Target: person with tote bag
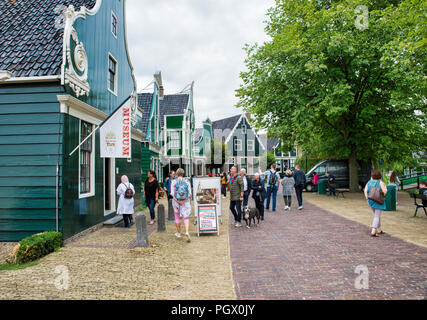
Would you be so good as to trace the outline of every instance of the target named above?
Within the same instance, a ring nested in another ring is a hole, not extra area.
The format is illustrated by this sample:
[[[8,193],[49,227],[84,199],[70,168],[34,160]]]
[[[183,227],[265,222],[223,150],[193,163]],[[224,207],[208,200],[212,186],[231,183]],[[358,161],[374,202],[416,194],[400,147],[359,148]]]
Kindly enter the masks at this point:
[[[378,170],[372,171],[371,177],[372,179],[367,183],[364,191],[365,197],[374,214],[374,218],[372,224],[371,236],[376,237],[380,234],[385,234],[381,229],[381,217],[382,211],[386,209],[385,198],[386,193],[387,195],[387,188],[385,184],[381,181],[382,175]]]

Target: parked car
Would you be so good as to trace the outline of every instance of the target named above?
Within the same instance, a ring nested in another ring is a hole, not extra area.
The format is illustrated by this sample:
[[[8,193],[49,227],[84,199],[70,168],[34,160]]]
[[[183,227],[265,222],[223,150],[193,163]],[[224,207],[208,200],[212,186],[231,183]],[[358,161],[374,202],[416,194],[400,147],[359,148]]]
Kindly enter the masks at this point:
[[[313,191],[313,172],[316,172],[319,176],[319,180],[326,179],[326,172],[328,171],[335,176],[336,180],[336,184],[338,188],[349,188],[349,173],[348,160],[325,160],[315,165],[312,169],[310,169],[306,175],[306,183],[305,187],[306,191],[311,192]],[[358,168],[359,178],[359,187],[361,191],[369,180],[370,180],[370,176],[372,167],[369,163],[365,162],[359,162]]]

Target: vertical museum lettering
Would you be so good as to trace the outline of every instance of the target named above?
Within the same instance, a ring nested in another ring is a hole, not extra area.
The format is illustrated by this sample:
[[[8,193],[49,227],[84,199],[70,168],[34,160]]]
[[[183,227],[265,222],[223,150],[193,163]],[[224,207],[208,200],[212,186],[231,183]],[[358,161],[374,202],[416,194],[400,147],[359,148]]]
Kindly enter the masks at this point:
[[[123,111],[123,156],[127,156],[130,157],[130,109],[128,108],[124,108]]]

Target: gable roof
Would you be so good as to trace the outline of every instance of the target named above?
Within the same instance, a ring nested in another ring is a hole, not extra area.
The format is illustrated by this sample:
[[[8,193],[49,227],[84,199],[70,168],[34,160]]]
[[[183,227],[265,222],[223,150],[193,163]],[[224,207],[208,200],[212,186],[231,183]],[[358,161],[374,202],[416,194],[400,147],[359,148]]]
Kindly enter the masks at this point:
[[[214,138],[215,136],[215,131],[217,130],[221,130],[223,131],[229,129],[231,135],[231,130],[233,130],[239,120],[242,116],[241,114],[239,115],[238,115],[223,119],[215,121],[212,122],[212,130]],[[226,138],[229,136],[225,137]]]
[[[151,114],[152,104],[154,94],[152,93],[141,93],[139,94],[138,95],[138,106],[142,111],[142,120],[141,131],[145,134],[149,133],[148,132],[148,128]]]
[[[267,148],[269,152],[270,151],[274,149],[279,143],[279,138],[275,137],[276,138],[268,138],[267,141],[267,146],[268,144]]]
[[[185,114],[188,104],[190,96],[189,94],[174,94],[172,95],[164,95],[162,100],[160,100],[160,117],[161,127],[164,128],[164,115],[178,115]]]
[[[14,1],[8,0],[0,0],[0,70],[7,70],[11,72],[13,77],[26,77],[41,76],[60,75],[63,55],[63,37],[64,29],[57,27],[57,20],[62,13],[59,6],[66,6],[73,5],[77,11],[82,5],[91,10],[96,5],[96,0],[54,0],[44,1],[18,0]]]

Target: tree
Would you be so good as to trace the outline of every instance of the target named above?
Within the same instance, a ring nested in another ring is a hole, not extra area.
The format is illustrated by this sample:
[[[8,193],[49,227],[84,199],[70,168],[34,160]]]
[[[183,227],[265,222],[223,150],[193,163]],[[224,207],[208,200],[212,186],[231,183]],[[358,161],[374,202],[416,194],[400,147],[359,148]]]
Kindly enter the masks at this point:
[[[306,150],[315,151],[319,157],[347,158],[349,162],[351,191],[358,191],[357,160],[367,160],[377,163],[381,157],[387,162],[398,161],[409,164],[414,164],[414,153],[425,153],[427,144],[426,125],[426,38],[426,1],[365,1],[367,7],[359,7],[360,2],[355,0],[318,1],[302,0],[291,1],[276,0],[276,6],[269,10],[266,32],[272,39],[261,45],[246,45],[247,57],[245,61],[248,71],[240,73],[244,84],[236,91],[240,100],[238,105],[252,114],[256,128],[267,128],[270,133],[279,135],[289,146],[297,144]]]

